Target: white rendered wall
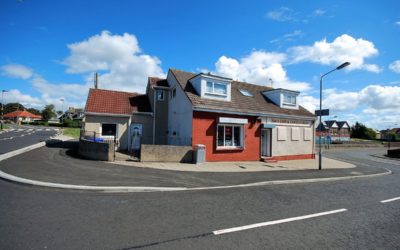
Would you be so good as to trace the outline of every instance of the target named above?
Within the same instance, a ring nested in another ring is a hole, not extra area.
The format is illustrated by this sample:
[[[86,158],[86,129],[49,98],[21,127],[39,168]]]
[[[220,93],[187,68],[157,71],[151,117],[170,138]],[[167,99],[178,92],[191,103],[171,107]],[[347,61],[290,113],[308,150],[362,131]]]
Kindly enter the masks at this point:
[[[176,90],[176,94],[174,98],[170,98],[168,108],[168,144],[173,145],[191,146],[192,128],[192,122],[193,114],[192,105],[182,88],[177,82],[175,78],[172,73],[168,73],[167,79],[168,83],[171,88],[171,92],[175,88]],[[174,135],[173,133],[177,133]]]

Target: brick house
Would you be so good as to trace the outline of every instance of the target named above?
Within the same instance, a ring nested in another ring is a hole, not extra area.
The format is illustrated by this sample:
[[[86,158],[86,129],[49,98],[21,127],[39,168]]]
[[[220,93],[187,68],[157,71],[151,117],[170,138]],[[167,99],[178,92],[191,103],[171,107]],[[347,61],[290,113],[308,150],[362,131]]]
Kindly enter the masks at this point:
[[[190,145],[202,144],[206,146],[206,161],[256,161],[262,159],[286,160],[291,159],[308,159],[314,157],[314,126],[315,116],[299,105],[297,98],[300,92],[283,89],[276,89],[232,80],[228,78],[202,73],[196,74],[183,71],[170,69],[166,78],[170,91],[170,98],[168,104],[168,133],[173,135],[167,143],[171,144]],[[191,144],[180,143],[173,140],[173,136],[180,138],[191,138]]]
[[[345,121],[327,120],[328,121],[323,121],[322,134],[323,138],[329,136],[331,139],[331,141],[349,141],[350,139],[350,128],[349,124]],[[316,131],[316,135],[319,136],[319,126],[317,126]]]

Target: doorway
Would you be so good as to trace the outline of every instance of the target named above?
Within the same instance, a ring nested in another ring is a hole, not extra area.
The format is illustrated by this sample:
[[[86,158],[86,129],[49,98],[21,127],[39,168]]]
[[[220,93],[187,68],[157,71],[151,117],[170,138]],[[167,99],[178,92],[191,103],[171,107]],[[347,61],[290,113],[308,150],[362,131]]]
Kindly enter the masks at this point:
[[[271,129],[262,129],[261,132],[261,156],[264,157],[271,157],[271,146],[272,142]]]

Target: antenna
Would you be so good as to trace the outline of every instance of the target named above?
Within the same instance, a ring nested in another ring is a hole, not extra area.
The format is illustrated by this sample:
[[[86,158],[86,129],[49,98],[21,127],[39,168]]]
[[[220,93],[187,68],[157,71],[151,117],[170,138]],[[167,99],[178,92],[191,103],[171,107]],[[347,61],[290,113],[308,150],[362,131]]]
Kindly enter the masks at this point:
[[[94,74],[94,88],[97,89],[98,89],[98,74],[96,71]]]

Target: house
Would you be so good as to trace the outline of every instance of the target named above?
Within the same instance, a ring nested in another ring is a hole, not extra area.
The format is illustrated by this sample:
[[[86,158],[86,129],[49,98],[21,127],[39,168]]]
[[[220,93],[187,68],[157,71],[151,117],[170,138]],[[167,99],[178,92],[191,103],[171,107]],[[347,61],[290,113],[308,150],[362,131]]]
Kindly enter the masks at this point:
[[[93,134],[93,137],[100,137],[104,139],[115,137],[119,145],[119,150],[127,150],[136,149],[140,143],[144,143],[151,144],[153,136],[153,115],[147,95],[135,93],[97,89],[90,89],[84,111],[85,115],[83,119],[83,127],[87,135]]]
[[[315,116],[298,104],[298,99],[299,92],[283,89],[273,89],[269,87],[256,85],[237,81],[227,78],[204,73],[196,74],[178,70],[170,69],[166,78],[169,87],[170,97],[168,104],[168,122],[169,144],[194,146],[198,144],[206,146],[206,161],[255,161],[263,158],[279,160],[298,159],[308,159],[314,157],[314,126]]]
[[[400,140],[400,128],[393,128],[391,129],[382,130],[381,133],[381,139],[383,139],[389,141],[396,140]]]
[[[31,122],[33,121],[42,119],[42,116],[33,114],[25,110],[16,110],[18,111],[11,112],[4,115],[4,118],[15,122],[17,123],[26,122]]]
[[[145,94],[132,93],[95,89],[90,89],[85,109],[84,127],[85,131],[94,131],[103,137],[116,136],[120,143],[120,149],[129,150],[136,147],[133,135],[140,127],[140,144],[153,144],[187,146],[205,145],[206,161],[256,161],[261,159],[280,160],[314,158],[314,130],[315,116],[298,104],[298,98],[299,92],[285,89],[277,89],[233,80],[229,78],[208,74],[201,73],[197,74],[174,69],[170,69],[165,79],[154,77],[149,77]]]
[[[350,127],[346,120],[344,121],[328,120],[322,122],[322,133],[321,136],[326,137],[330,137],[332,142],[333,141],[349,141],[350,139]],[[318,125],[316,129],[316,135],[319,136],[320,131],[320,127],[321,125]]]

